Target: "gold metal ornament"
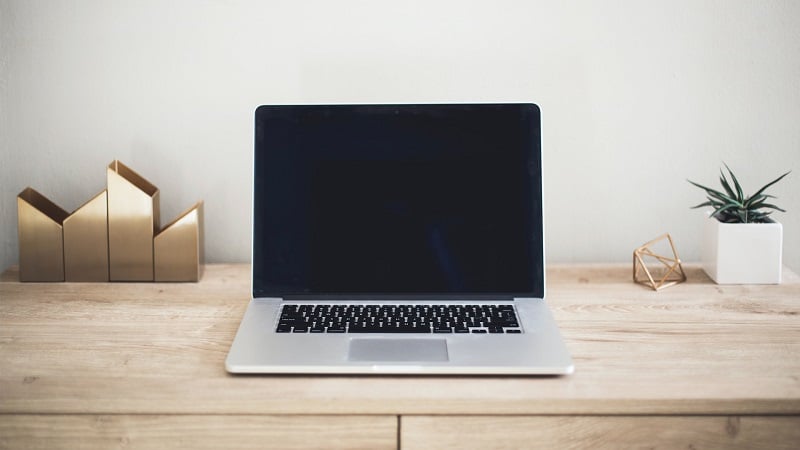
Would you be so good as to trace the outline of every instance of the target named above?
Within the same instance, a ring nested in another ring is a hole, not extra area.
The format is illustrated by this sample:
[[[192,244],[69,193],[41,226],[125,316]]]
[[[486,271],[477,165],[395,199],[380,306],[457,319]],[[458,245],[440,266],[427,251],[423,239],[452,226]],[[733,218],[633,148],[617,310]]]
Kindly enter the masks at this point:
[[[664,288],[680,283],[687,279],[671,236],[667,233],[648,242],[633,251],[633,278],[634,282],[648,286],[657,291]],[[658,254],[664,250],[653,250],[658,246],[665,247],[667,243],[673,257]]]
[[[154,237],[155,277],[155,282],[198,281],[201,275],[203,256],[203,230],[202,226],[203,210],[203,202],[201,201],[182,213]]]
[[[77,209],[64,220],[63,228],[64,240],[65,281],[73,282],[100,282],[109,281],[108,224],[108,212],[107,191],[104,190]]]
[[[159,191],[154,185],[120,162],[115,160],[107,167],[108,213],[109,279],[113,281],[154,281],[153,237],[159,226]]]
[[[20,281],[32,282],[47,281],[64,281],[64,261],[62,225],[69,214],[38,192],[28,187],[17,196],[18,214],[19,257],[20,259],[19,270]]]
[[[203,202],[199,202],[183,212],[160,232],[159,189],[128,167],[116,160],[107,166],[107,188],[70,214],[30,187],[18,194],[18,230],[20,258],[20,281],[199,281],[204,258],[203,215]]]

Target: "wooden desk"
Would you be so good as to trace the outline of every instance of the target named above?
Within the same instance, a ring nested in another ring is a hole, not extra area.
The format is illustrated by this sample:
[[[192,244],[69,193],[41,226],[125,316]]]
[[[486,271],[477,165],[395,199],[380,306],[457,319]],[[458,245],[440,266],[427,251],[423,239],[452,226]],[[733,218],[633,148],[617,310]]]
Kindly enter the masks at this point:
[[[798,448],[800,444],[800,279],[790,272],[780,286],[717,286],[696,267],[687,267],[689,282],[656,293],[630,281],[630,266],[553,266],[548,272],[548,299],[577,365],[575,375],[564,377],[235,376],[225,373],[223,362],[249,299],[248,265],[210,265],[199,284],[80,284],[76,283],[18,284],[12,268],[0,280],[0,448],[113,448],[117,447],[250,448],[546,448]]]

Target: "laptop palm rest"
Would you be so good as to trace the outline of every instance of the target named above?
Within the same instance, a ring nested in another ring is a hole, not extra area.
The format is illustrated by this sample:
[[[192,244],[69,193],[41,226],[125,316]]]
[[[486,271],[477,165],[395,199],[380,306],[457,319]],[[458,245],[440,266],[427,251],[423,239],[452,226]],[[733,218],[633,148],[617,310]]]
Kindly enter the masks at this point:
[[[447,344],[445,339],[405,339],[357,338],[350,341],[348,355],[348,360],[362,362],[366,361],[387,362],[448,362]]]

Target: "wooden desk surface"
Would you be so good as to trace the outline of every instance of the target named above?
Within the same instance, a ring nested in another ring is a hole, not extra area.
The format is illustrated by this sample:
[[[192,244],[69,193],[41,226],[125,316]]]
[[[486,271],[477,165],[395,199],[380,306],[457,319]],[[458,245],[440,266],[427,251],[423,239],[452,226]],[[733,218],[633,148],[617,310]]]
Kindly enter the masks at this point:
[[[150,437],[141,429],[154,430],[156,438],[180,430],[218,430],[221,434],[271,423],[270,429],[327,429],[336,436],[357,434],[368,441],[348,446],[369,448],[425,446],[424,436],[410,431],[451,427],[463,433],[480,427],[483,419],[506,415],[513,430],[532,425],[518,420],[592,416],[595,429],[618,429],[613,416],[704,416],[725,417],[723,431],[739,441],[751,427],[753,440],[765,433],[777,442],[800,442],[800,278],[786,270],[783,284],[772,286],[725,286],[713,284],[697,266],[686,265],[689,282],[657,292],[631,282],[630,265],[554,266],[549,269],[547,298],[577,366],[574,375],[562,377],[344,376],[231,376],[224,371],[224,360],[249,299],[249,265],[208,265],[200,283],[178,284],[126,283],[18,283],[14,268],[0,276],[0,447],[33,442],[23,438],[61,429],[60,438],[87,436],[73,430],[104,430],[118,440]],[[739,416],[784,416],[768,423],[782,423],[779,441],[769,428],[743,426]],[[580,434],[568,423],[534,422],[573,435]],[[292,422],[291,415],[305,416],[304,422]],[[211,445],[207,436],[194,444]],[[47,443],[70,442],[51,438]]]

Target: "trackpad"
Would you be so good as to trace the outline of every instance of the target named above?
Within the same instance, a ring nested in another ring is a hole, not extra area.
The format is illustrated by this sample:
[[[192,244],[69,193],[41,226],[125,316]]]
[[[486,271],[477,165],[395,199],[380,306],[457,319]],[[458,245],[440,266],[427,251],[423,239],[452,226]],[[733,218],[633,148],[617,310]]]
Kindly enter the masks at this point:
[[[348,361],[411,362],[437,362],[448,361],[447,345],[445,339],[383,339],[357,338],[350,341],[348,356]]]

